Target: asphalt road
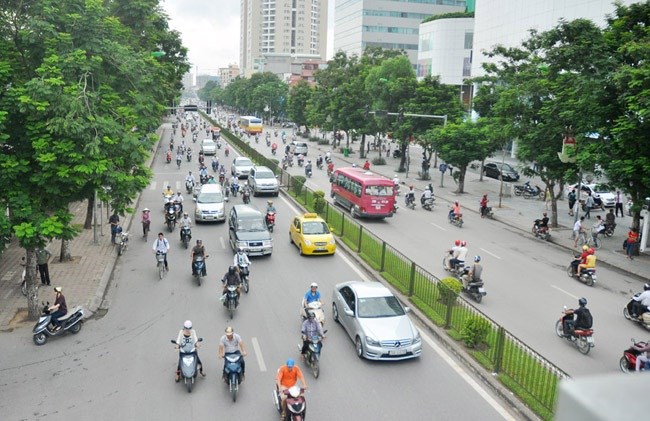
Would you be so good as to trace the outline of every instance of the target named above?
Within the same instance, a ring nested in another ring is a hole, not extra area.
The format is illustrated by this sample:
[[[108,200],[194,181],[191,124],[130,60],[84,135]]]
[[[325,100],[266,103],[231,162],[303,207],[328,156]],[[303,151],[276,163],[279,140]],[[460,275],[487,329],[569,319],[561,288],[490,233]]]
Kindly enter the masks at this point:
[[[399,210],[395,216],[382,221],[362,219],[358,221],[419,265],[440,278],[448,275],[442,268],[442,258],[456,239],[467,240],[469,250],[468,259],[480,254],[484,268],[483,275],[488,296],[476,307],[545,357],[573,376],[620,371],[618,363],[624,349],[628,349],[630,338],[645,339],[650,336],[646,330],[623,318],[622,311],[633,291],[638,292],[640,283],[623,272],[600,265],[598,269],[598,281],[595,287],[589,287],[566,275],[566,268],[572,258],[571,253],[561,247],[534,239],[528,233],[493,220],[481,219],[478,213],[465,210],[463,216],[465,223],[462,230],[450,225],[447,219],[448,203],[438,200],[432,212],[425,211],[419,206],[414,210],[403,207],[403,195],[398,198]],[[575,347],[555,335],[554,326],[564,307],[574,308],[579,297],[587,297],[594,321],[596,347],[586,356],[581,355]],[[325,170],[317,170],[315,164],[318,152],[311,142],[308,157],[314,165],[313,176],[305,183],[309,188],[324,190],[329,201],[330,184]],[[270,148],[266,146],[263,135],[257,145],[252,139],[249,144],[266,155],[271,157]],[[291,174],[304,176],[304,169],[297,166],[294,158],[294,166],[288,169]],[[478,208],[478,203],[465,203],[461,197],[461,206]],[[350,165],[335,158],[335,168]],[[282,150],[284,145],[275,139]]]
[[[158,281],[152,249],[153,234],[146,244],[138,235],[140,226],[134,221],[131,247],[120,259],[107,295],[111,307],[104,317],[87,321],[79,334],[53,339],[44,346],[36,347],[32,342],[29,328],[3,334],[0,352],[3,357],[0,363],[0,411],[2,420],[41,419],[208,419],[217,415],[222,419],[256,420],[278,418],[272,400],[275,370],[288,358],[298,358],[299,326],[298,312],[300,301],[310,282],[318,282],[326,302],[330,303],[333,286],[339,282],[366,277],[340,252],[331,257],[300,257],[288,240],[288,225],[295,210],[284,199],[277,199],[278,212],[273,256],[253,259],[251,270],[251,292],[242,298],[240,307],[231,322],[219,301],[220,279],[232,261],[233,254],[227,242],[227,224],[202,224],[193,229],[193,238],[203,240],[210,257],[207,261],[208,279],[200,288],[193,282],[190,272],[190,252],[181,248],[178,229],[168,235],[172,248],[169,254],[170,273]],[[459,366],[424,333],[424,351],[422,357],[413,361],[381,363],[358,360],[352,343],[340,326],[332,322],[328,304],[326,311],[328,334],[323,350],[321,376],[316,380],[306,373],[309,390],[307,396],[309,418],[319,420],[346,419],[477,419],[486,420],[511,418],[500,402]],[[185,319],[192,319],[195,328],[204,341],[200,353],[208,377],[199,380],[191,396],[173,378],[178,355],[169,340],[175,338]],[[246,381],[242,384],[238,401],[233,403],[224,384],[220,382],[222,362],[216,356],[218,341],[227,325],[231,325],[244,339],[248,348]],[[152,234],[164,230],[161,191],[167,183],[181,190],[189,165],[185,161],[180,169],[163,163],[163,154],[159,152],[154,163],[155,179],[142,196],[138,210],[148,206],[153,213]],[[267,198],[253,198],[253,203],[262,209]],[[186,207],[191,213],[194,205],[186,199]]]

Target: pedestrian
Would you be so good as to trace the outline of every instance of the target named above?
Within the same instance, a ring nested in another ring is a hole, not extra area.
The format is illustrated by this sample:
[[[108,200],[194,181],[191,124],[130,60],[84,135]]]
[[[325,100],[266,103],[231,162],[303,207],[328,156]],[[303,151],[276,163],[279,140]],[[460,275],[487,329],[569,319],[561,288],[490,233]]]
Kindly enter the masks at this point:
[[[111,227],[111,244],[115,244],[115,240],[120,220],[118,215],[115,211],[109,218],[109,223]]]
[[[616,193],[615,204],[615,216],[618,216],[620,210],[621,217],[625,216],[624,215],[623,210],[623,201],[622,203],[623,197],[619,189]]]
[[[545,210],[550,210],[549,208],[551,205],[551,193],[550,188],[547,187],[545,195]]]
[[[585,218],[584,216],[581,216],[579,220],[576,221],[573,228],[574,244],[574,248],[577,247],[577,244],[581,234],[584,240],[584,228],[583,226]]]
[[[591,209],[595,206],[595,202],[591,192],[589,192],[587,197],[585,201],[585,217],[590,220],[590,213]]]
[[[370,150],[370,142],[368,142],[370,141],[366,142],[366,153],[368,154]]]
[[[386,157],[388,158],[390,157],[391,149],[391,145],[389,142],[386,148]]]
[[[51,254],[46,248],[40,247],[36,249],[37,264],[41,280],[42,285],[50,285],[49,268],[48,264]]]
[[[368,160],[366,160],[363,166],[363,169],[367,171],[370,169],[370,164]]]
[[[571,192],[568,195],[568,200],[569,214],[570,216],[574,216],[574,207],[576,203],[576,190],[574,187]]]
[[[453,169],[452,165],[448,164],[448,168],[450,176],[451,175],[453,175]]]
[[[633,227],[628,233],[628,236],[624,243],[625,248],[627,257],[629,260],[633,260],[632,256],[634,252],[635,246],[639,239],[638,229]]]

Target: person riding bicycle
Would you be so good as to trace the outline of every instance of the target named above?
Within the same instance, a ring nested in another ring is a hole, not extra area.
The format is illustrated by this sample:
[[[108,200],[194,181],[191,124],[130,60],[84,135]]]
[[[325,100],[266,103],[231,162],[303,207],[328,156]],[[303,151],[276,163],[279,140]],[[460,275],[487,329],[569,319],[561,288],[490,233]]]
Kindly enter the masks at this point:
[[[141,218],[141,222],[143,226],[143,236],[146,236],[148,229],[149,231],[151,220],[150,209],[146,208],[145,207],[142,211]]]

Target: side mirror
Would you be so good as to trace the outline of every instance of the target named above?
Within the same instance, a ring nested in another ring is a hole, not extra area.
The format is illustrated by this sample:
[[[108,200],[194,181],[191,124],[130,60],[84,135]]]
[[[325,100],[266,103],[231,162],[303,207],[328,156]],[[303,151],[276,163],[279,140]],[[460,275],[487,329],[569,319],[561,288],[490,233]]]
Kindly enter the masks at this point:
[[[198,200],[196,199],[198,198],[194,197],[191,199],[195,202]]]
[[[344,309],[345,314],[351,317],[355,316],[354,315],[354,312],[352,310],[348,309]]]
[[[224,201],[227,202],[229,201],[229,196],[225,196]]]
[[[198,341],[196,342],[202,342],[203,340],[203,338],[198,338]]]
[[[175,340],[173,340],[169,341],[173,344],[177,344]]]
[[[405,313],[407,313],[411,312],[411,308],[407,306],[405,307],[404,308]]]

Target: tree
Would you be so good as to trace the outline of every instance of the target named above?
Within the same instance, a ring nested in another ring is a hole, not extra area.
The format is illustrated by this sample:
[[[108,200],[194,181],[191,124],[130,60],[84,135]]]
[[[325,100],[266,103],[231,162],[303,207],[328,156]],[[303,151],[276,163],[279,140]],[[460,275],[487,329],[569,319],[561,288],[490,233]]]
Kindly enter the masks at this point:
[[[309,101],[311,98],[314,89],[310,86],[308,82],[301,80],[289,90],[287,105],[287,114],[289,119],[298,125],[298,127],[308,125],[308,118],[307,109]]]

